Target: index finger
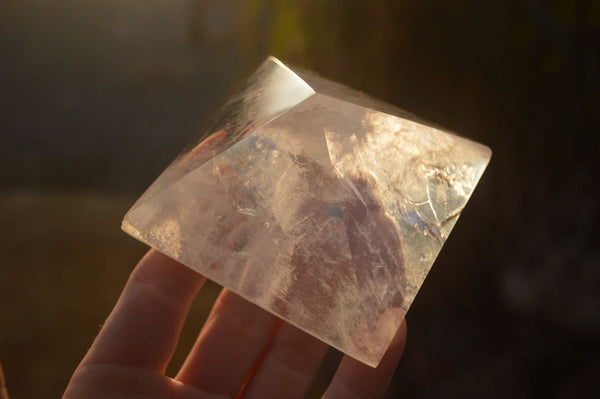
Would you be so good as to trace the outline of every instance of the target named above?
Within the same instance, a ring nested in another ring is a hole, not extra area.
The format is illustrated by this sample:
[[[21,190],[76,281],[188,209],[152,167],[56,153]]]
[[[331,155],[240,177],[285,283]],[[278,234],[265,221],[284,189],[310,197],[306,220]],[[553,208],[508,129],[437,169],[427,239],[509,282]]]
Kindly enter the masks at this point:
[[[206,279],[199,274],[152,248],[138,264],[132,273],[116,305],[81,364],[115,364],[142,367],[163,373],[174,352],[182,326],[188,313],[192,301]]]

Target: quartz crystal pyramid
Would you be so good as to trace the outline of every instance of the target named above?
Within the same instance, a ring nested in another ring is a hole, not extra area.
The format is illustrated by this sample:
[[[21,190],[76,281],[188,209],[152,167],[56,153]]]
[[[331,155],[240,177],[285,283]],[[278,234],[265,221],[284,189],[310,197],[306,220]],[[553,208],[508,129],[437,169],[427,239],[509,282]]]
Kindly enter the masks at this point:
[[[379,363],[433,263],[489,161],[491,153],[487,147],[432,127],[408,113],[306,71],[288,68],[272,56],[264,62],[237,95],[225,105],[210,128],[176,158],[127,213],[123,222],[124,231],[354,358],[374,367]]]

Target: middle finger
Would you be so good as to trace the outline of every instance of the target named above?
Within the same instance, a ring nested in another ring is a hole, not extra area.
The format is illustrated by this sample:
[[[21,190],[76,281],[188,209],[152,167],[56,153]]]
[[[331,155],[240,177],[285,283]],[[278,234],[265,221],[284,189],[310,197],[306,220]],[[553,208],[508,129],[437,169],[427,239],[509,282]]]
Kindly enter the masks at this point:
[[[254,305],[227,289],[223,289],[212,310],[196,342],[176,378],[182,383],[195,386],[207,392],[235,397],[242,387],[246,379],[268,343],[275,329],[278,318]]]
[[[283,322],[272,341],[256,373],[253,377],[244,393],[244,398],[302,398],[316,374],[328,347],[326,344],[293,326]]]

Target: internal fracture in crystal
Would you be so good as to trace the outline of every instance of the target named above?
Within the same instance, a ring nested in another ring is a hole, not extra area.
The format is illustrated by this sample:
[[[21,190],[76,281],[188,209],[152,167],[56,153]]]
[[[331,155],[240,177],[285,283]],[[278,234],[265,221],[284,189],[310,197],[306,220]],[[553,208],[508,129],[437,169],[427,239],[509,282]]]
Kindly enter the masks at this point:
[[[350,356],[373,367],[379,363],[438,254],[492,156],[488,147],[435,128],[410,114],[304,70],[291,69],[270,56],[249,79],[245,87],[225,105],[208,130],[192,143],[159,177],[124,217],[124,231]]]

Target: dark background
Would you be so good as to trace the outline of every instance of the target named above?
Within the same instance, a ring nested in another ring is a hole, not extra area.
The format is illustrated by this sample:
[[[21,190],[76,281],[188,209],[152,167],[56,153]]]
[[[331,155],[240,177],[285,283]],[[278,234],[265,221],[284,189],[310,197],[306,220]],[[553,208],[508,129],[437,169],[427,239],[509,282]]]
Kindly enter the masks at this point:
[[[373,95],[491,147],[495,151],[490,166],[407,316],[409,331],[408,347],[387,396],[417,398],[555,398],[594,397],[600,393],[600,278],[598,169],[600,112],[600,2],[557,0],[318,1],[218,0],[3,0],[0,4],[0,310],[0,355],[12,398],[58,397],[115,301],[133,265],[146,248],[120,231],[120,219],[136,198],[267,55],[272,54]],[[170,372],[176,369],[198,331],[218,287],[210,284],[196,301]],[[310,393],[315,398],[325,386],[339,356],[331,352]]]

